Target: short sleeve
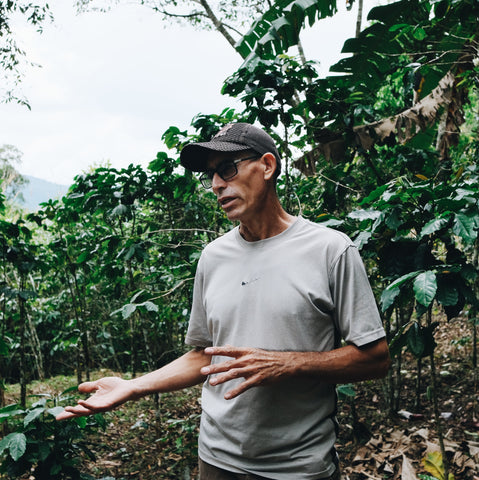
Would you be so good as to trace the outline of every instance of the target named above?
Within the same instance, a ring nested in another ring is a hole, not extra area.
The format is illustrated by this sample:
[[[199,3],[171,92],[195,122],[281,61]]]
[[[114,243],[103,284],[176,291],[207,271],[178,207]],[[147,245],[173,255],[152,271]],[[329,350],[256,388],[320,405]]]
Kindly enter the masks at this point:
[[[334,319],[337,328],[344,340],[359,347],[385,337],[385,333],[377,306],[364,265],[357,249],[354,245],[349,245],[333,264],[330,273],[330,286],[334,303]]]
[[[205,263],[204,251],[200,258],[195,276],[193,295],[192,307],[189,324],[185,341],[186,344],[197,347],[207,347],[212,345],[212,339],[208,329],[206,311],[205,312],[204,293]]]

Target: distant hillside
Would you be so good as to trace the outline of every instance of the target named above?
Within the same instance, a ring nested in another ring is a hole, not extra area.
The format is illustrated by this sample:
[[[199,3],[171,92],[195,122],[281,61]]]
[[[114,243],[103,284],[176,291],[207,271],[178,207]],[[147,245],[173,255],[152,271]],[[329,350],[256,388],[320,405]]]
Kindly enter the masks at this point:
[[[61,185],[31,176],[25,175],[24,176],[28,181],[28,183],[21,191],[24,201],[21,205],[30,211],[37,210],[40,204],[51,199],[58,199],[65,195],[68,190],[69,186]]]

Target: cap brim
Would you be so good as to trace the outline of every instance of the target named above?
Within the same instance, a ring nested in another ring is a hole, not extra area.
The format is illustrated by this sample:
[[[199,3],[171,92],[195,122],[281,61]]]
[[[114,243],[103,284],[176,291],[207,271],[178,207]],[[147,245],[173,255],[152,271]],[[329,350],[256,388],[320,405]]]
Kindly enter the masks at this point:
[[[187,169],[196,172],[202,172],[206,170],[208,157],[211,152],[233,152],[247,150],[251,148],[247,145],[231,142],[211,141],[209,142],[195,143],[186,145],[182,150],[180,154],[180,160],[182,165]]]

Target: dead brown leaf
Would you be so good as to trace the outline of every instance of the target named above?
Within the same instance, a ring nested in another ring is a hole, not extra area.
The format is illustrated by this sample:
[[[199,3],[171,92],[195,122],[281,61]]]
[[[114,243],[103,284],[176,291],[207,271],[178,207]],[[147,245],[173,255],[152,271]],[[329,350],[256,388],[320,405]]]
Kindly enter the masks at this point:
[[[401,480],[416,480],[416,472],[409,459],[403,454],[403,457],[401,473]]]

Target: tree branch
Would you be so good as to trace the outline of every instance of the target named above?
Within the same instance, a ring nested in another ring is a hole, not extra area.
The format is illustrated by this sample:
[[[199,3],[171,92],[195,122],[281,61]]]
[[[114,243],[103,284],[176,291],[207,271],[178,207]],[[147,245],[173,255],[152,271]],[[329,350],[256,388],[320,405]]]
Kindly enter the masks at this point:
[[[206,0],[200,0],[200,3],[204,9],[208,17],[212,22],[215,27],[224,37],[230,44],[235,50],[236,41],[234,39],[228,32],[223,24],[216,16]]]

